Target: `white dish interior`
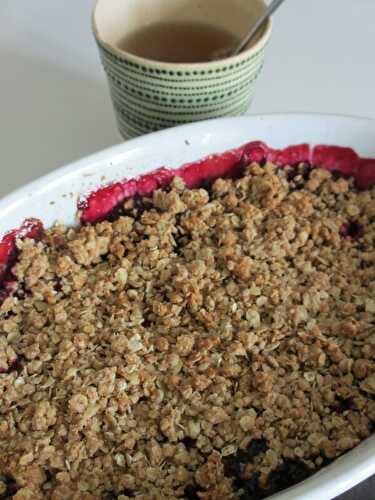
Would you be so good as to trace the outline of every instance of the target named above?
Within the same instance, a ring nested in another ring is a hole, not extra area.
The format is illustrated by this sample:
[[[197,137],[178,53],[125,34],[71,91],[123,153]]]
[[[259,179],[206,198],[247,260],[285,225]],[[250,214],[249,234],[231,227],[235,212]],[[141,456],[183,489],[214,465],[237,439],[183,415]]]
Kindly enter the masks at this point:
[[[40,218],[47,228],[59,220],[68,225],[76,224],[77,200],[83,194],[87,194],[102,185],[115,181],[132,178],[163,166],[176,168],[188,162],[194,161],[213,153],[219,153],[253,140],[261,140],[276,148],[306,142],[312,144],[331,144],[352,147],[361,156],[375,158],[375,121],[365,119],[327,115],[264,115],[202,122],[159,132],[118,145],[62,168],[22,188],[0,200],[0,238],[8,231],[17,227],[28,217]],[[328,500],[347,490],[375,473],[375,435],[307,480],[271,498],[281,500]]]

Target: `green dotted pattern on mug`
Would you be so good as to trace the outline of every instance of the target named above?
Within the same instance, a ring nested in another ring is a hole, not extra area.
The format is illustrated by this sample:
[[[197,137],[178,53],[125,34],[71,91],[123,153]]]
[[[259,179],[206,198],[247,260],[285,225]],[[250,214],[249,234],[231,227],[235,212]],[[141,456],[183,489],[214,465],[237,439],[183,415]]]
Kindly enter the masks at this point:
[[[249,57],[233,64],[223,64],[213,69],[170,70],[152,67],[125,60],[110,52],[99,43],[99,48],[103,65],[108,78],[112,98],[121,135],[127,139],[161,129],[204,119],[245,114],[251,103],[254,93],[256,81],[263,65],[265,45]]]

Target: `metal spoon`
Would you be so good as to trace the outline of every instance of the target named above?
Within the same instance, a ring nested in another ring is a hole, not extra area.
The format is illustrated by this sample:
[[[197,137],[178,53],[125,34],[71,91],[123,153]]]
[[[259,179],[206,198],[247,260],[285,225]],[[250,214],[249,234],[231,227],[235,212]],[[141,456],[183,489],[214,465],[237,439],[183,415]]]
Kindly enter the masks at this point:
[[[242,40],[235,50],[231,52],[229,56],[233,56],[238,54],[244,49],[257,33],[262,26],[268,19],[278,8],[282,4],[284,0],[273,0],[270,4],[265,11]]]

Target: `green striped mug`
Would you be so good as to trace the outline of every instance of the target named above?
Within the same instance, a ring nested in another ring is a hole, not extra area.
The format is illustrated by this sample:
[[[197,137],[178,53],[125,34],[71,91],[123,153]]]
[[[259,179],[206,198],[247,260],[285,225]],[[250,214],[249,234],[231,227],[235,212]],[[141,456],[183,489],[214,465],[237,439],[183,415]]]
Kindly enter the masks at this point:
[[[126,139],[161,129],[194,121],[225,116],[233,116],[245,114],[249,107],[253,98],[256,82],[263,65],[265,49],[271,35],[272,25],[271,19],[266,25],[255,42],[238,55],[220,60],[195,63],[170,63],[146,59],[127,52],[119,48],[120,41],[129,34],[150,24],[160,22],[198,22],[212,25],[229,31],[239,37],[244,35],[253,21],[265,10],[264,0],[97,0],[93,15],[93,30],[99,49],[101,59],[108,79],[110,91],[121,135]]]

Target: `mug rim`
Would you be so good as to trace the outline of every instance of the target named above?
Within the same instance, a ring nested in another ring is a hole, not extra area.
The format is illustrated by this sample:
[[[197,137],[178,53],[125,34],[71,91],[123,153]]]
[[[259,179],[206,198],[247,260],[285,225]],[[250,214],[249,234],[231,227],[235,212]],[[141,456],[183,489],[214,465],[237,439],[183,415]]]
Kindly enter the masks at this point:
[[[100,0],[96,0],[93,9],[91,18],[92,30],[97,43],[115,56],[125,61],[129,61],[139,65],[147,65],[167,70],[176,69],[186,70],[193,69],[202,69],[208,66],[215,68],[222,66],[224,64],[233,64],[253,56],[266,45],[270,38],[273,25],[272,17],[268,18],[264,31],[256,43],[236,55],[212,61],[189,63],[181,63],[167,62],[141,57],[121,49],[105,41],[100,35],[95,17]],[[265,1],[261,0],[265,7],[266,7]]]

